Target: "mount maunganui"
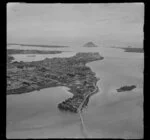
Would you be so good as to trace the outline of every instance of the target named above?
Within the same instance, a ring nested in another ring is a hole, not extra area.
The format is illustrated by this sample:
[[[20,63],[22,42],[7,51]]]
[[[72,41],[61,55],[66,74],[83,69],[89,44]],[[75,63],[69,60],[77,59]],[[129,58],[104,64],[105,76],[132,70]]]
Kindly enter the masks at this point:
[[[95,45],[93,42],[89,42],[87,43],[82,47],[97,47],[99,46]]]

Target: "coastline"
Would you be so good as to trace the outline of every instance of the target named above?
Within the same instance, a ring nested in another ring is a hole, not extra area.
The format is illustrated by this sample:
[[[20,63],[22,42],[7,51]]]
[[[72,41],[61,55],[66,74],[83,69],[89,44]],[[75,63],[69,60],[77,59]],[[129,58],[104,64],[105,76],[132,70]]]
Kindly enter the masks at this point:
[[[51,51],[37,50],[24,50],[18,49],[20,50],[16,49],[7,49],[7,55],[11,55],[20,54],[58,54],[64,52],[62,51],[57,51],[55,50]]]
[[[123,49],[125,51],[123,52],[136,53],[144,53],[144,49],[142,48],[128,47],[113,47],[111,48]]]
[[[31,47],[29,46],[36,47],[41,47],[54,48],[61,48],[68,47],[70,46],[66,46],[56,45],[45,45],[31,44],[25,44],[11,43],[7,43],[7,45],[16,45],[23,46],[27,46]]]
[[[54,87],[63,86],[67,87],[69,89],[68,91],[72,93],[73,97],[68,99],[73,102],[75,103],[71,103],[71,107],[75,105],[76,103],[80,104],[82,100],[78,103],[79,99],[85,99],[85,95],[90,92],[95,91],[95,86],[92,85],[96,84],[99,79],[95,77],[95,73],[89,68],[91,67],[86,66],[87,63],[98,60],[102,60],[104,58],[99,55],[99,53],[77,53],[75,56],[67,58],[56,58],[48,59],[48,58],[41,61],[29,62],[15,62],[11,63],[11,62],[7,63],[8,68],[7,75],[7,95],[14,94],[19,94],[28,93],[36,90],[40,90],[46,88]],[[35,79],[40,76],[42,80],[40,81]],[[51,71],[49,70],[53,68],[53,76]],[[20,77],[24,76],[25,75],[27,76],[23,79]],[[16,68],[15,72],[13,72],[13,68]],[[28,77],[27,72],[30,76],[30,78],[25,78]],[[76,113],[77,111],[78,106],[75,110]],[[75,102],[73,101],[76,97],[76,101]],[[8,67],[13,67],[12,69]],[[15,79],[15,83],[13,82]]]
[[[109,87],[106,82],[110,82],[113,86],[120,87],[120,85],[118,84],[112,84],[116,82],[120,83],[121,80],[124,80],[124,76],[120,81],[116,81],[113,76],[112,78],[113,80],[109,79],[109,74],[107,77],[107,73],[99,72],[100,71],[108,72],[112,73],[108,67],[103,66],[103,64],[108,65],[113,69],[113,65],[109,65],[111,64],[104,62],[108,59],[107,58],[103,60],[105,61],[100,62],[96,61],[93,61],[94,65],[89,66],[90,62],[86,64],[91,68],[92,72],[93,70],[96,74],[96,78],[98,75],[101,79],[101,80],[97,82],[97,85],[101,87],[99,92],[90,97],[87,110],[83,110],[84,112],[83,116],[87,130],[93,130],[93,133],[92,131],[88,131],[89,135],[97,138],[102,136],[105,137],[109,136],[105,134],[105,132],[110,131],[115,134],[119,137],[123,135],[118,135],[117,132],[120,132],[120,128],[123,132],[125,128],[130,130],[130,126],[131,127],[136,125],[136,121],[131,121],[129,126],[129,127],[126,128],[126,122],[125,122],[120,121],[120,117],[121,113],[125,113],[124,115],[129,117],[132,112],[132,110],[137,110],[136,113],[138,113],[138,116],[142,114],[138,112],[139,107],[134,108],[135,102],[139,100],[142,96],[138,97],[137,96],[135,100],[135,97],[137,94],[129,94],[131,93],[125,94],[118,94],[114,97],[107,95]],[[64,116],[61,118],[66,118],[67,127],[68,129],[68,124],[69,120],[67,118],[69,114],[69,119],[71,120],[69,129],[66,130],[65,128],[60,129],[60,131],[64,133],[64,130],[67,137],[69,135],[74,137],[75,130],[79,133],[82,133],[77,131],[79,130],[78,126],[77,129],[72,129],[72,122],[76,123],[75,119],[72,119],[75,115],[79,122],[79,114],[75,114],[68,112],[61,113],[57,108],[57,103],[58,103],[67,98],[65,94],[65,98],[55,101],[54,108],[60,113],[58,114]],[[30,137],[37,137],[39,132],[43,130],[47,132],[48,133],[44,133],[45,135],[41,136],[49,137],[53,137],[53,130],[54,128],[49,130],[50,129],[45,128],[39,129],[39,131],[35,130],[35,134],[31,134],[25,130],[21,133],[19,130],[20,128],[18,127],[18,131],[14,132],[8,134],[9,137],[15,137],[18,133],[18,136],[22,137],[26,137],[27,135]],[[39,120],[41,118],[37,116],[37,121],[35,122],[32,118],[33,123],[32,125],[41,123],[45,123],[45,114],[43,121],[43,122]],[[125,96],[129,96],[127,102],[127,108],[123,107],[124,101],[125,99],[120,97],[124,97]],[[114,119],[114,121],[108,129],[104,129],[107,125],[107,123],[111,121],[113,119]],[[50,107],[48,103],[45,105],[43,105],[43,109],[40,110],[45,110],[45,108],[50,108]],[[115,132],[114,127],[116,127],[116,123],[120,123],[121,122],[121,127],[117,127]],[[117,110],[119,110],[116,115],[116,113],[112,113],[112,111],[115,112],[116,108],[115,103],[118,105]],[[34,96],[32,94],[32,99],[35,96],[40,95],[40,97],[44,97],[40,94],[34,93]],[[140,124],[138,124],[142,122],[139,120],[137,120],[137,124],[139,129],[141,128]],[[46,123],[47,124],[53,121],[53,120],[48,119]],[[71,129],[74,133],[71,135],[69,131],[67,130]],[[128,101],[132,95],[131,105]],[[56,137],[60,136],[58,131],[58,129],[54,130],[58,133]],[[29,113],[34,112],[36,112],[33,110],[28,110]],[[49,115],[47,112],[47,118],[50,118],[51,112]],[[17,97],[18,100],[19,96],[14,96],[14,100]],[[47,97],[46,102],[50,102],[51,100],[50,101]],[[41,99],[39,99],[39,103],[41,107]],[[62,95],[60,91],[57,97],[60,97],[59,94]],[[27,100],[25,99],[23,94],[22,99],[23,100]],[[136,135],[135,131],[131,130],[131,132],[132,132]],[[30,95],[24,96],[30,98],[31,93]],[[130,121],[130,119],[126,117],[125,119]],[[121,98],[120,103],[117,99]],[[64,89],[65,87],[68,91],[68,87],[64,86]],[[44,92],[42,89],[39,93]],[[133,80],[131,80],[130,84],[132,84]],[[113,137],[113,134],[108,135]],[[52,93],[50,93],[48,91],[47,95]],[[36,102],[35,100],[35,104],[37,104],[37,100]],[[135,120],[133,115],[133,119],[131,118],[133,120]],[[72,96],[73,94],[69,92],[71,95]],[[121,69],[122,67],[122,62],[121,64]],[[127,81],[129,82],[131,78]],[[41,117],[42,115],[44,113],[41,113]],[[97,72],[94,71],[97,69]],[[42,101],[45,102],[45,99]],[[46,110],[49,112],[49,109]],[[49,133],[49,131],[52,132],[52,133]],[[116,63],[118,64],[118,60]],[[114,101],[114,104],[110,104],[113,103]],[[137,135],[139,132],[138,130]],[[102,86],[105,85],[105,87]],[[112,95],[112,93],[109,94]],[[124,111],[125,109],[126,113]],[[24,125],[21,126],[24,127]],[[109,61],[111,60],[110,58]],[[102,94],[105,93],[107,94]],[[15,113],[14,116],[15,118]],[[97,126],[98,128],[95,127]]]

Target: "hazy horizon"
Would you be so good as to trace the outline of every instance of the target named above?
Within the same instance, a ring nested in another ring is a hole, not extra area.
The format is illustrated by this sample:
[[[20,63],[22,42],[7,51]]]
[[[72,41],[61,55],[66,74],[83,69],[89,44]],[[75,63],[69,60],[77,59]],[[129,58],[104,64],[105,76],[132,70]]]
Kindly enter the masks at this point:
[[[103,4],[36,4],[14,3],[7,3],[7,43],[15,43],[38,44],[42,44],[47,45],[51,44],[62,45],[73,45],[71,46],[81,45],[81,46],[85,43],[91,41],[98,45],[133,45],[133,47],[143,47],[143,36],[144,14],[144,3],[139,3]]]

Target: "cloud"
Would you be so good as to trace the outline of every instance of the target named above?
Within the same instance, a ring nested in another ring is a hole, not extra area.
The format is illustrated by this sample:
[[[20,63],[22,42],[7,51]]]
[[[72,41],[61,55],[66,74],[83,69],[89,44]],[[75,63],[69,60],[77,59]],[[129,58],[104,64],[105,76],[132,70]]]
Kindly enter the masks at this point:
[[[41,37],[46,38],[52,38],[57,40],[57,38],[84,38],[99,39],[102,34],[105,38],[107,37],[110,39],[124,40],[128,41],[134,40],[135,42],[137,36],[141,36],[143,34],[142,30],[143,20],[143,7],[138,5],[128,4],[112,4],[107,5],[103,4],[81,4],[77,5],[73,4],[48,4],[44,5],[40,4],[32,4],[8,3],[6,8],[12,12],[8,12],[7,21],[8,21],[7,26],[7,35],[13,36],[16,38],[28,38],[32,37],[37,38]],[[16,10],[15,12],[12,10]]]

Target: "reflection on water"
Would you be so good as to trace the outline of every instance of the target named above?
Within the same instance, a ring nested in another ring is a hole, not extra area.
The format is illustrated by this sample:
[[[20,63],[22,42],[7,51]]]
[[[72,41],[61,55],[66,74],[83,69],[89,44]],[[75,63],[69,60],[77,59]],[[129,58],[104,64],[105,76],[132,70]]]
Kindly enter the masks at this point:
[[[65,113],[61,112],[57,109],[57,104],[67,98],[73,95],[68,92],[66,92],[67,88],[62,87],[45,89],[26,94],[18,95],[11,95],[7,96],[7,136],[13,138],[21,137],[22,138],[59,138],[73,138],[89,137],[96,138],[142,138],[143,134],[143,111],[142,107],[143,101],[143,94],[142,90],[143,86],[143,71],[144,65],[143,58],[143,54],[133,53],[127,53],[122,50],[118,49],[110,48],[102,48],[104,47],[88,49],[79,48],[72,50],[74,52],[67,52],[69,56],[73,55],[77,52],[99,52],[104,58],[103,60],[99,61],[92,62],[87,64],[96,74],[101,79],[97,84],[99,87],[100,91],[96,94],[90,98],[88,106],[83,113],[83,118],[87,133],[83,128],[80,123],[80,119],[78,114]],[[121,86],[133,84],[137,86],[136,90],[128,92],[120,93],[115,92],[115,89]],[[33,61],[33,58],[21,55],[16,57],[17,60],[21,59],[25,61]],[[49,56],[43,55],[36,55],[35,60],[42,59]],[[66,54],[62,53],[59,57],[66,57]],[[49,55],[51,57],[58,55],[59,54]]]

